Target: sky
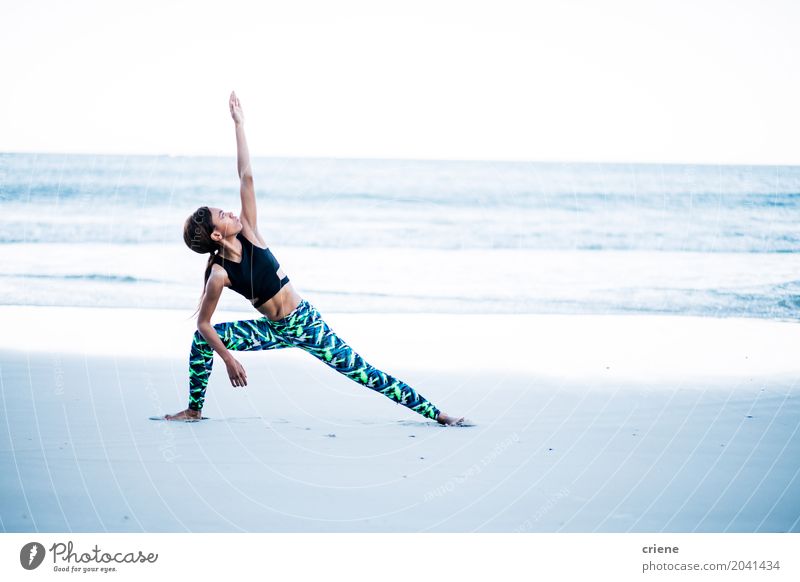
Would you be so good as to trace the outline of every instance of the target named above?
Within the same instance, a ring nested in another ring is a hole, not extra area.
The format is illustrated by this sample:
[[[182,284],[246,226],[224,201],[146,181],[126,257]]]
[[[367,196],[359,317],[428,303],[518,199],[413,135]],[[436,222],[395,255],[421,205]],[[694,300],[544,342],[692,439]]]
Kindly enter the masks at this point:
[[[790,1],[506,1],[348,1],[217,2],[162,0],[112,1],[0,0],[0,152],[202,155],[235,156],[235,138],[227,100],[235,89],[245,111],[247,136],[252,156],[625,162],[799,164],[800,36],[796,34],[800,5]]]

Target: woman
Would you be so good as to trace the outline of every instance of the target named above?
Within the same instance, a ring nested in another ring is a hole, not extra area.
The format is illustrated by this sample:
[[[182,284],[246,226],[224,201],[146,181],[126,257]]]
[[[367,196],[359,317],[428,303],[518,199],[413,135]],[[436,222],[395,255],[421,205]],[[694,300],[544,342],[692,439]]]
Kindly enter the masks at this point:
[[[199,310],[197,328],[190,351],[189,405],[187,409],[176,414],[164,416],[168,420],[200,420],[215,350],[225,362],[232,386],[247,386],[247,377],[244,368],[233,356],[231,351],[298,347],[310,353],[349,378],[380,393],[422,415],[445,425],[466,425],[464,418],[456,418],[442,412],[407,384],[371,366],[330,329],[314,306],[300,297],[267,246],[258,229],[253,179],[243,125],[244,119],[239,100],[232,91],[229,104],[237,139],[237,159],[242,207],[239,217],[218,208],[200,207],[185,221],[184,240],[193,251],[203,254],[210,253]],[[210,319],[224,287],[229,287],[246,297],[261,314],[261,318],[210,325]]]

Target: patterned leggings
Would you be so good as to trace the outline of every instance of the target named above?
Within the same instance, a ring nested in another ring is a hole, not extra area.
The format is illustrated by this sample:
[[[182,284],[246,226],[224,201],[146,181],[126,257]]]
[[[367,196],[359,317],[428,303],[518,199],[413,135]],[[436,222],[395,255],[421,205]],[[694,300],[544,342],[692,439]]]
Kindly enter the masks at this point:
[[[226,348],[238,351],[265,350],[292,347],[301,348],[349,378],[430,419],[437,419],[440,412],[436,407],[407,384],[371,366],[347,344],[331,330],[315,307],[303,299],[294,311],[276,322],[263,317],[257,319],[218,323],[213,326]],[[205,393],[213,363],[213,350],[198,330],[194,335],[190,353],[189,409],[201,411],[205,398]]]

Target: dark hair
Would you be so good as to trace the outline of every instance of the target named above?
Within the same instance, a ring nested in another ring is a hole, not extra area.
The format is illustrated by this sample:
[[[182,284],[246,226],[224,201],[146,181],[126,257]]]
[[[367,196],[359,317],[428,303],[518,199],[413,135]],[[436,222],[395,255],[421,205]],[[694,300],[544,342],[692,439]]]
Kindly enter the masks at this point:
[[[205,287],[211,271],[215,254],[220,248],[219,244],[212,239],[211,235],[215,228],[212,221],[210,208],[206,206],[202,206],[186,219],[184,226],[184,240],[186,244],[191,250],[200,254],[211,253],[209,257],[204,276],[203,291],[201,294],[197,309],[192,315],[193,316],[199,311],[205,291]]]

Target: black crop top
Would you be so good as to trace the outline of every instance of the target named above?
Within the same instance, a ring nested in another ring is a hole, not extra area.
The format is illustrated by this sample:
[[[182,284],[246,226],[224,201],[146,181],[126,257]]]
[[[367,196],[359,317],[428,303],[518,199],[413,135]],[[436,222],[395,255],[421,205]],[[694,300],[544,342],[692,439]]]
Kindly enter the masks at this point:
[[[280,289],[289,282],[288,276],[279,279],[277,273],[280,266],[274,256],[268,248],[264,249],[256,246],[243,235],[241,231],[236,235],[242,244],[242,260],[237,263],[216,255],[213,262],[221,265],[226,271],[231,284],[231,288],[252,302],[254,307],[257,308],[277,294]]]

